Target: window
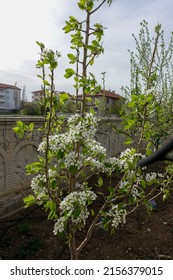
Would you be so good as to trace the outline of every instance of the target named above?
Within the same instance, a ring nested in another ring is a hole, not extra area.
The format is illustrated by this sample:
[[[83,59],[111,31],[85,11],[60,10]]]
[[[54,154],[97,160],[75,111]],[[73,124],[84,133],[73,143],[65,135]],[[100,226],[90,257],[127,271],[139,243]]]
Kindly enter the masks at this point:
[[[108,96],[106,99],[106,103],[109,104],[110,102],[110,100]]]

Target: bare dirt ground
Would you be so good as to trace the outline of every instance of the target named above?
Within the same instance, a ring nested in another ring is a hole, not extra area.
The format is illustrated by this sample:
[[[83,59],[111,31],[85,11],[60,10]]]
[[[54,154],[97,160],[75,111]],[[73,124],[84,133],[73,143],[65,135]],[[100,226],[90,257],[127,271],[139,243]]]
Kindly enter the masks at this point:
[[[149,216],[144,207],[142,207],[136,212],[129,216],[126,224],[116,230],[116,234],[112,235],[100,228],[95,232],[90,242],[81,253],[80,259],[91,260],[98,260],[105,259],[118,260],[122,259],[131,260],[153,259],[151,260],[166,259],[173,259],[173,194],[167,201],[163,203],[161,197],[156,200],[157,206],[155,210]],[[29,259],[48,260],[61,260],[70,259],[69,249],[67,245],[64,241],[53,235],[53,221],[48,221],[44,212],[40,207],[35,207],[23,212],[19,215],[10,219],[0,222],[0,257],[5,260]]]

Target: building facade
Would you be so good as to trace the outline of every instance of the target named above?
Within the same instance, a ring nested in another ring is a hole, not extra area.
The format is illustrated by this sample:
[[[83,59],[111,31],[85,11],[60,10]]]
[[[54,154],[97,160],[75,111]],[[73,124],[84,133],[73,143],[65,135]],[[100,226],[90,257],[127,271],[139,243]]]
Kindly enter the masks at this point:
[[[33,91],[32,94],[32,102],[36,102],[40,100],[44,97],[44,91],[42,90],[36,90],[38,91]]]
[[[121,96],[113,91],[107,90],[101,90],[101,91],[97,93],[94,95],[87,94],[86,97],[89,97],[90,100],[88,102],[86,99],[86,104],[88,108],[92,107],[97,113],[99,116],[114,115],[119,115],[119,112],[123,103],[125,99]],[[80,100],[78,101],[82,101],[83,98],[82,95],[79,95],[78,99]]]
[[[42,90],[33,91],[32,94],[32,102],[36,102],[39,101],[44,98],[44,90],[40,89]],[[55,95],[58,97],[60,93],[63,93],[61,91],[57,91],[56,90]]]
[[[21,89],[13,85],[6,84],[0,83],[0,111],[1,113],[5,112],[16,111],[20,109],[20,101]]]

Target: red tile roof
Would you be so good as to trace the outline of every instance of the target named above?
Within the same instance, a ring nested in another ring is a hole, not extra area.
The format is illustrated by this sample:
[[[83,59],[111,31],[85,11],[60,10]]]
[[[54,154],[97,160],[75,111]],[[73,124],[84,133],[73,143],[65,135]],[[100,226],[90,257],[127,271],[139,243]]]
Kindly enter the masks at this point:
[[[14,85],[12,85],[0,83],[0,89],[17,89],[22,90]]]
[[[122,98],[122,97],[114,92],[106,90],[101,90],[100,92],[95,95],[96,96],[102,96],[109,97],[114,99],[118,99]]]
[[[119,95],[114,92],[106,90],[102,90],[94,95],[86,94],[87,97],[99,97],[103,96],[108,97],[114,99],[119,99],[123,98],[123,97]],[[81,98],[82,100],[82,94],[81,94],[78,96],[80,100]]]

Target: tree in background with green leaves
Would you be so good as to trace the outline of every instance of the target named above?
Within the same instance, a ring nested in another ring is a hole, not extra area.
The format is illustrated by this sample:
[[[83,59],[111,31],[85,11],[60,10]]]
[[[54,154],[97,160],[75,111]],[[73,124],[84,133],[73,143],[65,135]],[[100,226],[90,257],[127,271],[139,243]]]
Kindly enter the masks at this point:
[[[154,31],[154,37],[151,37],[149,30],[148,24],[145,20],[141,23],[141,27],[138,38],[133,34],[136,46],[136,51],[130,51],[131,75],[130,87],[124,88],[127,100],[122,112],[123,125],[128,139],[127,142],[132,143],[136,142],[136,136],[138,135],[138,143],[139,148],[143,142],[148,143],[148,148],[154,145],[155,149],[158,149],[159,144],[166,138],[168,137],[172,130],[172,120],[173,116],[172,112],[173,92],[173,66],[172,62],[173,44],[173,35],[172,33],[168,47],[166,47],[164,37],[164,32],[162,29],[161,24],[156,24]]]

